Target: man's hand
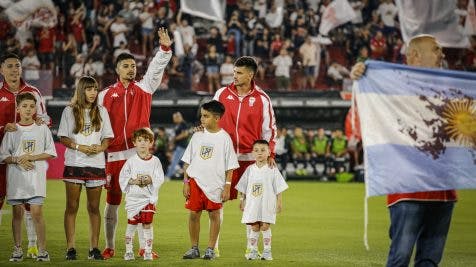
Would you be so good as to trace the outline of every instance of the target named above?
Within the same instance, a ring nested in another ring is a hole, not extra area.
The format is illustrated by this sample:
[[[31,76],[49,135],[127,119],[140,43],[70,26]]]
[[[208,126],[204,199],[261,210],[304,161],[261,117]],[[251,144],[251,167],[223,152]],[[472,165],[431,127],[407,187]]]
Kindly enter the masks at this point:
[[[365,72],[366,68],[365,64],[363,62],[359,62],[354,65],[351,70],[350,77],[353,80],[357,80],[361,78]]]
[[[12,132],[17,130],[16,124],[14,123],[7,123],[4,128],[4,131],[7,132]]]
[[[162,45],[166,47],[170,47],[172,43],[171,39],[170,38],[168,32],[168,30],[164,28],[160,28],[158,31],[159,42],[161,46]]]
[[[188,200],[190,196],[190,186],[188,182],[184,182],[183,189],[183,196],[186,197],[184,198]]]
[[[274,158],[270,157],[268,157],[268,164],[271,169],[275,167],[276,167],[276,163]]]
[[[222,202],[225,202],[229,200],[230,196],[230,190],[231,186],[230,184],[226,184],[224,190],[223,190],[221,198],[222,198]]]

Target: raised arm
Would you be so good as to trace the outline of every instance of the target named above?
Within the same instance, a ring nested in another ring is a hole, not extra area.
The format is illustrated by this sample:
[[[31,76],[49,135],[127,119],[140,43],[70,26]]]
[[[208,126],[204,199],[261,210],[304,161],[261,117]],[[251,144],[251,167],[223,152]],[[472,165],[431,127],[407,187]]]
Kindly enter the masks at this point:
[[[160,48],[151,61],[146,72],[141,81],[138,82],[138,84],[143,90],[152,94],[157,90],[162,80],[163,74],[165,69],[171,58],[172,52],[170,47],[172,43],[167,30],[168,29],[160,28],[158,32]]]

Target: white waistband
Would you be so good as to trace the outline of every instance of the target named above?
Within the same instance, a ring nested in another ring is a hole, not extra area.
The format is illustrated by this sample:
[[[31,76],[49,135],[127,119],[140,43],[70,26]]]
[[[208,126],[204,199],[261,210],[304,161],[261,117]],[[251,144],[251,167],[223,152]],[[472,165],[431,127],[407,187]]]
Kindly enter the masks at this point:
[[[126,160],[128,159],[136,153],[135,147],[130,149],[121,151],[113,152],[108,152],[107,155],[107,162],[111,162],[118,161]]]
[[[240,153],[237,155],[237,159],[240,161],[254,161],[255,159],[253,155],[251,154],[253,153]]]

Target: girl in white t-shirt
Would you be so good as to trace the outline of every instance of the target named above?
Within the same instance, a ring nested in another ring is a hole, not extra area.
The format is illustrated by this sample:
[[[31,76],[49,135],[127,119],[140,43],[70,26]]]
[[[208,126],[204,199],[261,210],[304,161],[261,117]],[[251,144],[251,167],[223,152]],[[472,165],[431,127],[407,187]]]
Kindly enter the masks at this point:
[[[261,230],[263,237],[263,243],[264,247],[261,259],[266,260],[272,260],[271,247],[271,233],[270,224],[275,224],[276,218],[276,213],[280,212],[282,208],[282,198],[281,193],[289,187],[277,167],[270,168],[267,161],[270,154],[269,143],[265,140],[256,140],[253,145],[253,149],[252,153],[256,160],[255,164],[250,165],[246,170],[235,188],[241,193],[240,202],[240,208],[243,212],[242,223],[251,225],[252,231],[248,238],[248,245],[251,249],[246,255],[247,259],[252,260],[260,258],[257,246]]]
[[[77,214],[82,186],[86,187],[91,236],[88,259],[102,260],[103,258],[98,248],[98,243],[100,228],[100,217],[99,206],[102,187],[105,183],[105,151],[109,144],[109,140],[114,137],[107,110],[97,104],[98,84],[94,77],[84,76],[79,79],[71,104],[64,109],[61,119],[58,134],[61,143],[66,146],[65,159],[64,179],[66,191],[65,230],[67,245],[66,260],[76,260],[75,237],[74,239],[76,214]]]

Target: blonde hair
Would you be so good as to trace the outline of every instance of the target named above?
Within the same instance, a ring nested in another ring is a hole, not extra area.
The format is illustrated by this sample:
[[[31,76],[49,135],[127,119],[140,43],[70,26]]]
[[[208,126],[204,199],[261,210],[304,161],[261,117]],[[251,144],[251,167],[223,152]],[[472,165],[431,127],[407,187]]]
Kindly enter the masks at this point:
[[[71,101],[71,105],[75,121],[75,126],[73,132],[75,134],[79,133],[84,127],[85,122],[84,119],[84,111],[88,107],[85,93],[88,88],[94,87],[99,90],[98,82],[92,77],[88,76],[83,76],[78,81],[74,95]],[[93,102],[89,112],[90,117],[91,121],[91,127],[97,132],[100,130],[102,121],[97,103],[97,96],[94,102]]]

